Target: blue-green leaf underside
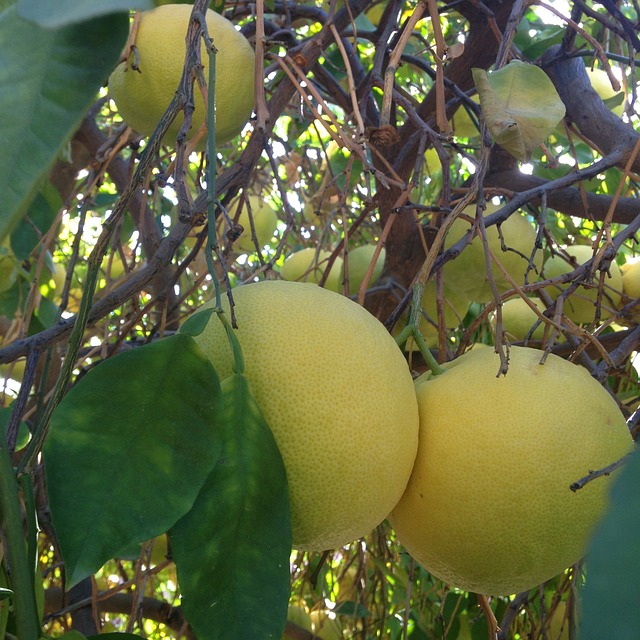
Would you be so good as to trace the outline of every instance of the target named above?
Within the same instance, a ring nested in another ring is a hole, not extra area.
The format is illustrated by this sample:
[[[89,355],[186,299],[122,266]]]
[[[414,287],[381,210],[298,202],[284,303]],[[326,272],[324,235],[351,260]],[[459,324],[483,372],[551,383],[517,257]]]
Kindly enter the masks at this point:
[[[65,563],[68,584],[72,585],[96,571],[109,559],[136,544],[165,532],[191,508],[204,482],[220,455],[217,432],[222,410],[220,384],[212,364],[204,357],[191,337],[185,334],[178,334],[154,343],[119,354],[99,364],[72,388],[55,411],[44,449],[45,466],[52,517]]]
[[[257,406],[244,376],[235,374],[223,381],[224,415],[221,456],[191,510],[170,531],[172,554],[177,568],[184,612],[200,640],[252,640],[257,638],[280,640],[286,621],[289,592],[289,557],[291,549],[291,531],[288,492],[284,467],[276,444]]]

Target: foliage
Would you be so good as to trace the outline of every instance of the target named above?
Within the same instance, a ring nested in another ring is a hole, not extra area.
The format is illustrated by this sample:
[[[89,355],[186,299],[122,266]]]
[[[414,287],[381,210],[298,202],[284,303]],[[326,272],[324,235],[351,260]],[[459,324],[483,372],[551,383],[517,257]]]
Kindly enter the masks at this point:
[[[128,10],[150,8],[149,0],[114,2],[0,0],[0,190],[0,426],[0,509],[5,545],[0,574],[0,635],[10,638],[63,637],[237,638],[281,636],[290,588],[292,603],[336,621],[344,638],[486,639],[495,616],[500,639],[576,637],[578,604],[584,589],[585,628],[617,618],[616,638],[637,629],[637,609],[620,595],[633,588],[626,563],[638,521],[634,460],[614,496],[614,508],[594,539],[587,561],[528,592],[492,600],[445,585],[420,567],[402,548],[387,522],[346,547],[321,553],[289,552],[287,497],[281,462],[239,367],[233,382],[220,382],[187,333],[174,334],[203,302],[224,295],[226,286],[279,276],[286,257],[302,249],[314,250],[322,286],[334,264],[344,290],[396,332],[406,323],[415,282],[433,292],[422,321],[430,325],[429,346],[440,361],[450,360],[478,342],[505,349],[502,302],[521,295],[537,313],[528,343],[580,363],[615,396],[635,436],[638,426],[639,301],[623,292],[614,309],[607,298],[608,271],[638,255],[639,124],[636,109],[637,6],[630,2],[532,4],[500,1],[388,0],[378,21],[370,0],[211,2],[250,39],[262,64],[253,117],[239,136],[216,149],[213,163],[206,152],[186,153],[184,141],[162,138],[170,120],[193,101],[201,23],[193,21],[187,34],[195,45],[163,128],[147,139],[128,129],[108,95],[107,80],[127,41]],[[514,58],[545,76],[539,89],[525,81],[533,96],[522,105],[499,96],[498,115],[488,122],[486,99],[479,102],[472,69],[491,86]],[[528,273],[509,273],[500,260],[510,241],[488,243],[487,232],[517,213],[535,229],[535,244],[527,251]],[[250,215],[255,194],[278,213],[277,229],[262,247],[238,246],[240,216]],[[490,299],[464,301],[465,311],[446,313],[448,296],[462,280],[455,263],[483,279]],[[383,273],[374,281],[375,251],[356,288],[349,274],[349,253],[367,244],[385,252]],[[593,66],[619,83],[603,102],[584,69]],[[568,317],[572,296],[594,291],[587,323]],[[240,448],[244,464],[231,469],[219,466],[223,447]],[[569,264],[553,279],[538,267],[556,254]],[[210,612],[229,583],[238,595],[220,615]],[[586,264],[571,262],[566,247],[584,245],[593,250]],[[522,143],[502,134],[514,124],[537,132]],[[406,356],[415,375],[427,369],[423,356],[409,349]],[[556,126],[548,111],[558,94],[567,115]],[[452,244],[446,234],[459,216],[469,230]],[[205,322],[233,321],[214,314],[185,326],[194,335]],[[227,517],[248,533],[246,538],[216,524]],[[289,637],[312,638],[312,631],[287,623]],[[247,524],[242,500],[264,507]],[[479,261],[464,259],[479,246]],[[194,0],[198,12],[210,3]]]

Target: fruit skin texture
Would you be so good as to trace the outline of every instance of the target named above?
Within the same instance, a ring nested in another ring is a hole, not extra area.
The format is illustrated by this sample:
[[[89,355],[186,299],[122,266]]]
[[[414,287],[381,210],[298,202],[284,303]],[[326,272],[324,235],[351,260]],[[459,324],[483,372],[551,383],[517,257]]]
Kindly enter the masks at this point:
[[[280,275],[284,280],[314,283],[319,284],[328,265],[328,261],[333,252],[323,250],[319,251],[312,247],[307,247],[289,255],[280,269]],[[342,258],[338,256],[334,261],[324,284],[326,289],[336,292],[342,291]]]
[[[117,66],[108,80],[109,92],[125,122],[140,134],[147,136],[151,134],[173,98],[181,77],[185,56],[185,38],[193,6],[184,4],[167,4],[142,13],[135,43],[137,49],[139,72],[131,68],[135,60],[135,56]],[[208,30],[217,50],[216,59],[216,143],[223,144],[239,134],[249,118],[254,104],[254,78],[255,54],[249,42],[227,19],[211,10],[207,10],[206,19]],[[206,120],[206,111],[202,95],[196,83],[194,87],[195,110],[189,135],[194,135]],[[168,130],[166,138],[170,141],[175,140],[183,123],[183,116],[179,114]],[[201,49],[201,59],[204,66],[204,77],[208,77],[208,56],[203,42]]]
[[[593,286],[586,288],[581,285],[568,297],[564,300],[563,311],[567,317],[579,324],[586,324],[594,321],[598,296],[599,272],[597,272],[593,282]],[[600,317],[605,318],[610,316],[620,302],[623,285],[623,280],[620,268],[613,261],[610,265],[610,274],[605,275],[603,293],[601,300]],[[545,263],[543,274],[545,278],[552,278],[572,271],[576,268],[559,255],[551,256]],[[582,265],[593,257],[593,251],[590,246],[582,245],[567,246],[565,252],[577,261],[577,265]],[[556,286],[547,289],[550,296],[555,300],[561,293],[560,288]],[[562,285],[563,289],[570,285]]]
[[[434,377],[426,373],[415,381],[420,413],[420,440],[416,463],[406,491],[389,518],[401,542],[421,565],[451,586],[489,595],[508,595],[532,588],[580,560],[592,529],[606,507],[611,477],[596,478],[574,493],[569,487],[574,481],[623,457],[634,447],[626,423],[613,398],[582,368],[549,353],[545,365],[540,365],[541,351],[524,347],[511,347],[509,369],[506,376],[496,377],[500,361],[492,348],[473,350],[445,365],[445,372]]]
[[[238,328],[236,334],[244,352],[245,372],[258,403],[280,449],[289,482],[294,548],[319,551],[340,547],[368,533],[388,515],[404,491],[415,459],[418,436],[418,409],[410,373],[402,353],[380,322],[360,306],[343,296],[311,284],[282,281],[265,281],[233,289]],[[221,323],[214,316],[196,340],[213,364],[222,380],[232,373],[231,352]]]

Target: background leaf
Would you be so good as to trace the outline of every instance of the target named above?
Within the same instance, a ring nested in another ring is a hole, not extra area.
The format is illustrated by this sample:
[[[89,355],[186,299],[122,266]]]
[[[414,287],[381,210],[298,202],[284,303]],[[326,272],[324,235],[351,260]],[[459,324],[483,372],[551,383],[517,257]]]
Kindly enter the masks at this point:
[[[184,612],[201,640],[280,638],[285,625],[289,595],[289,556],[291,549],[291,530],[286,476],[280,453],[251,393],[245,376],[235,374],[223,381],[224,417],[221,434],[223,452],[191,510],[169,532],[181,590]]]
[[[489,75],[485,70],[476,68],[472,70],[474,82],[478,91],[484,119],[494,140],[519,160],[528,160],[532,151],[546,139],[565,115],[565,107],[549,77],[537,66],[519,61],[514,61]]]
[[[46,30],[20,17],[14,5],[0,13],[0,88],[0,138],[3,152],[0,156],[0,192],[4,195],[0,211],[0,241],[4,238],[24,212],[35,193],[43,176],[52,164],[58,152],[77,126],[98,90],[116,64],[128,34],[128,13],[115,14],[57,30]]]
[[[213,366],[201,353],[190,336],[179,334],[110,358],[89,372],[65,397],[55,412],[44,451],[52,517],[66,564],[68,586],[100,569],[105,561],[132,545],[163,533],[190,509],[203,483],[219,456],[216,430],[221,411],[220,386]]]
[[[131,9],[136,10],[146,10],[151,9],[155,6],[152,0],[92,0],[88,2],[84,0],[57,0],[54,4],[48,0],[19,0],[18,5],[19,14],[27,20],[32,21],[45,28],[57,28],[74,24],[87,20],[114,13],[127,11]]]
[[[636,450],[620,473],[612,488],[610,509],[594,534],[586,555],[586,585],[582,593],[580,628],[579,640],[600,640],[604,638],[614,638],[618,640],[637,640],[640,621],[638,606],[640,599],[640,585],[637,580],[640,573],[640,540],[637,533],[640,528],[640,502],[637,497],[640,484],[640,453]]]

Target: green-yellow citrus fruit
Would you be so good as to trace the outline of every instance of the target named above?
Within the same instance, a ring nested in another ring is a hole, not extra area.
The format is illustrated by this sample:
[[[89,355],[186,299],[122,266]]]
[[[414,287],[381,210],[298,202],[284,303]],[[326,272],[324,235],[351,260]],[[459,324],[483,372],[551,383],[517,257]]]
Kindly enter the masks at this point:
[[[634,260],[630,260],[620,267],[622,275],[622,285],[624,294],[632,299],[640,298],[640,258]]]
[[[515,211],[500,227],[500,233],[496,225],[486,229],[488,247],[513,280],[520,285],[525,284],[525,273],[529,282],[535,280],[542,264],[542,254],[538,251],[534,260],[535,269],[528,272],[529,261],[536,239],[536,230],[525,216]],[[483,303],[493,300],[493,293],[486,275],[485,252],[482,239],[477,235],[456,259],[446,264],[444,268],[446,288],[464,293],[471,301]],[[445,248],[449,248],[464,236],[471,227],[471,223],[459,217],[451,227],[445,241]],[[500,293],[513,288],[499,267],[492,262],[492,275],[497,288]],[[496,211],[500,206],[489,202],[484,216]],[[475,205],[465,208],[464,214],[475,218]],[[503,240],[506,250],[501,248]]]
[[[291,281],[308,282],[318,284],[321,280],[326,269],[332,252],[309,247],[293,253],[287,257],[280,270],[280,275],[284,280]],[[342,289],[342,280],[341,275],[343,259],[339,256],[334,261],[324,284],[325,288],[339,293]]]
[[[546,325],[524,299],[520,297],[515,297],[507,300],[502,307],[502,325],[507,337],[511,342],[522,341],[526,339],[539,340],[543,340]],[[529,298],[529,301],[538,308],[541,313],[545,312],[546,307],[540,300]],[[495,312],[490,319],[495,328],[496,318]],[[532,328],[536,325],[535,329]]]
[[[471,138],[479,136],[480,134],[478,126],[474,123],[464,105],[461,105],[455,113],[450,123],[451,124],[454,136],[458,137]],[[479,104],[479,95],[475,95],[470,99]]]
[[[5,245],[6,246],[0,246],[0,293],[1,293],[9,289],[16,281],[18,273],[18,267],[15,256],[9,247]]]
[[[239,249],[245,252],[250,253],[256,251],[256,246],[253,240],[250,214],[253,221],[255,233],[259,248],[264,247],[271,239],[277,227],[278,219],[277,214],[274,209],[259,196],[255,195],[251,195],[248,199],[248,207],[246,201],[237,219],[237,223],[242,226],[244,230],[234,245]],[[235,219],[236,208],[233,208],[229,213],[232,219]],[[249,215],[249,207],[251,211]]]
[[[315,285],[278,280],[240,286],[233,290],[238,328],[236,334],[243,350],[247,377],[259,405],[279,447],[287,473],[290,494],[294,547],[318,551],[340,547],[371,531],[387,516],[402,494],[410,474],[417,447],[418,411],[411,375],[401,351],[379,321],[350,299]],[[214,317],[196,341],[213,363],[222,380],[232,373],[232,356],[222,324]]]
[[[492,349],[474,349],[446,365],[442,375],[425,374],[415,381],[420,413],[420,440],[416,463],[406,491],[389,518],[398,538],[421,565],[450,585],[473,592],[506,596],[531,588],[556,575],[581,558],[593,528],[606,508],[611,477],[596,478],[575,492],[569,488],[573,482],[624,457],[634,447],[625,420],[615,401],[583,368],[550,353],[541,365],[541,351],[524,347],[511,347],[508,374],[498,377],[499,359]]]
[[[592,322],[595,318],[598,293],[599,272],[594,279],[593,285],[588,287],[581,285],[563,302],[563,313],[577,323],[582,324]],[[610,266],[610,273],[605,276],[603,294],[601,300],[600,317],[605,318],[615,313],[616,307],[620,303],[623,286],[623,281],[620,269],[616,263],[612,262]],[[545,263],[543,274],[545,278],[553,278],[572,271],[576,268],[559,255],[551,256]],[[580,245],[574,245],[566,248],[566,253],[577,261],[577,265],[582,265],[593,257],[593,251],[590,246]],[[550,295],[554,300],[561,294],[561,287],[555,286],[547,288]],[[562,285],[562,290],[570,285]]]
[[[167,4],[142,13],[135,41],[136,51],[113,71],[108,82],[109,92],[125,122],[140,134],[147,136],[152,133],[174,96],[181,78],[186,52],[185,39],[193,6],[182,4]],[[211,10],[207,10],[206,17],[207,26],[216,48],[216,141],[221,144],[228,141],[240,133],[250,116],[254,103],[254,76],[255,54],[249,42],[227,19]],[[191,136],[205,123],[207,113],[201,92],[196,83],[194,87],[195,110],[192,120]],[[185,119],[180,114],[168,129],[167,138],[174,141]],[[203,42],[200,49],[205,79],[208,75],[209,59]],[[135,62],[139,70],[132,68]]]
[[[348,261],[349,295],[356,295],[365,277],[373,258],[377,245],[373,244],[366,244],[355,248],[348,253]],[[375,263],[371,277],[368,283],[369,287],[373,286],[379,278],[383,270],[386,250],[382,248]],[[344,281],[345,270],[343,261],[339,284]]]
[[[608,100],[615,97],[620,96],[623,92],[614,90],[607,74],[603,69],[600,69],[587,67],[586,70],[590,80],[592,87],[604,101]],[[624,109],[624,100],[619,98],[620,102],[611,108],[612,112],[619,116],[623,115]]]
[[[365,12],[366,16],[375,27],[379,26],[380,20],[385,10],[388,2],[378,2]]]

